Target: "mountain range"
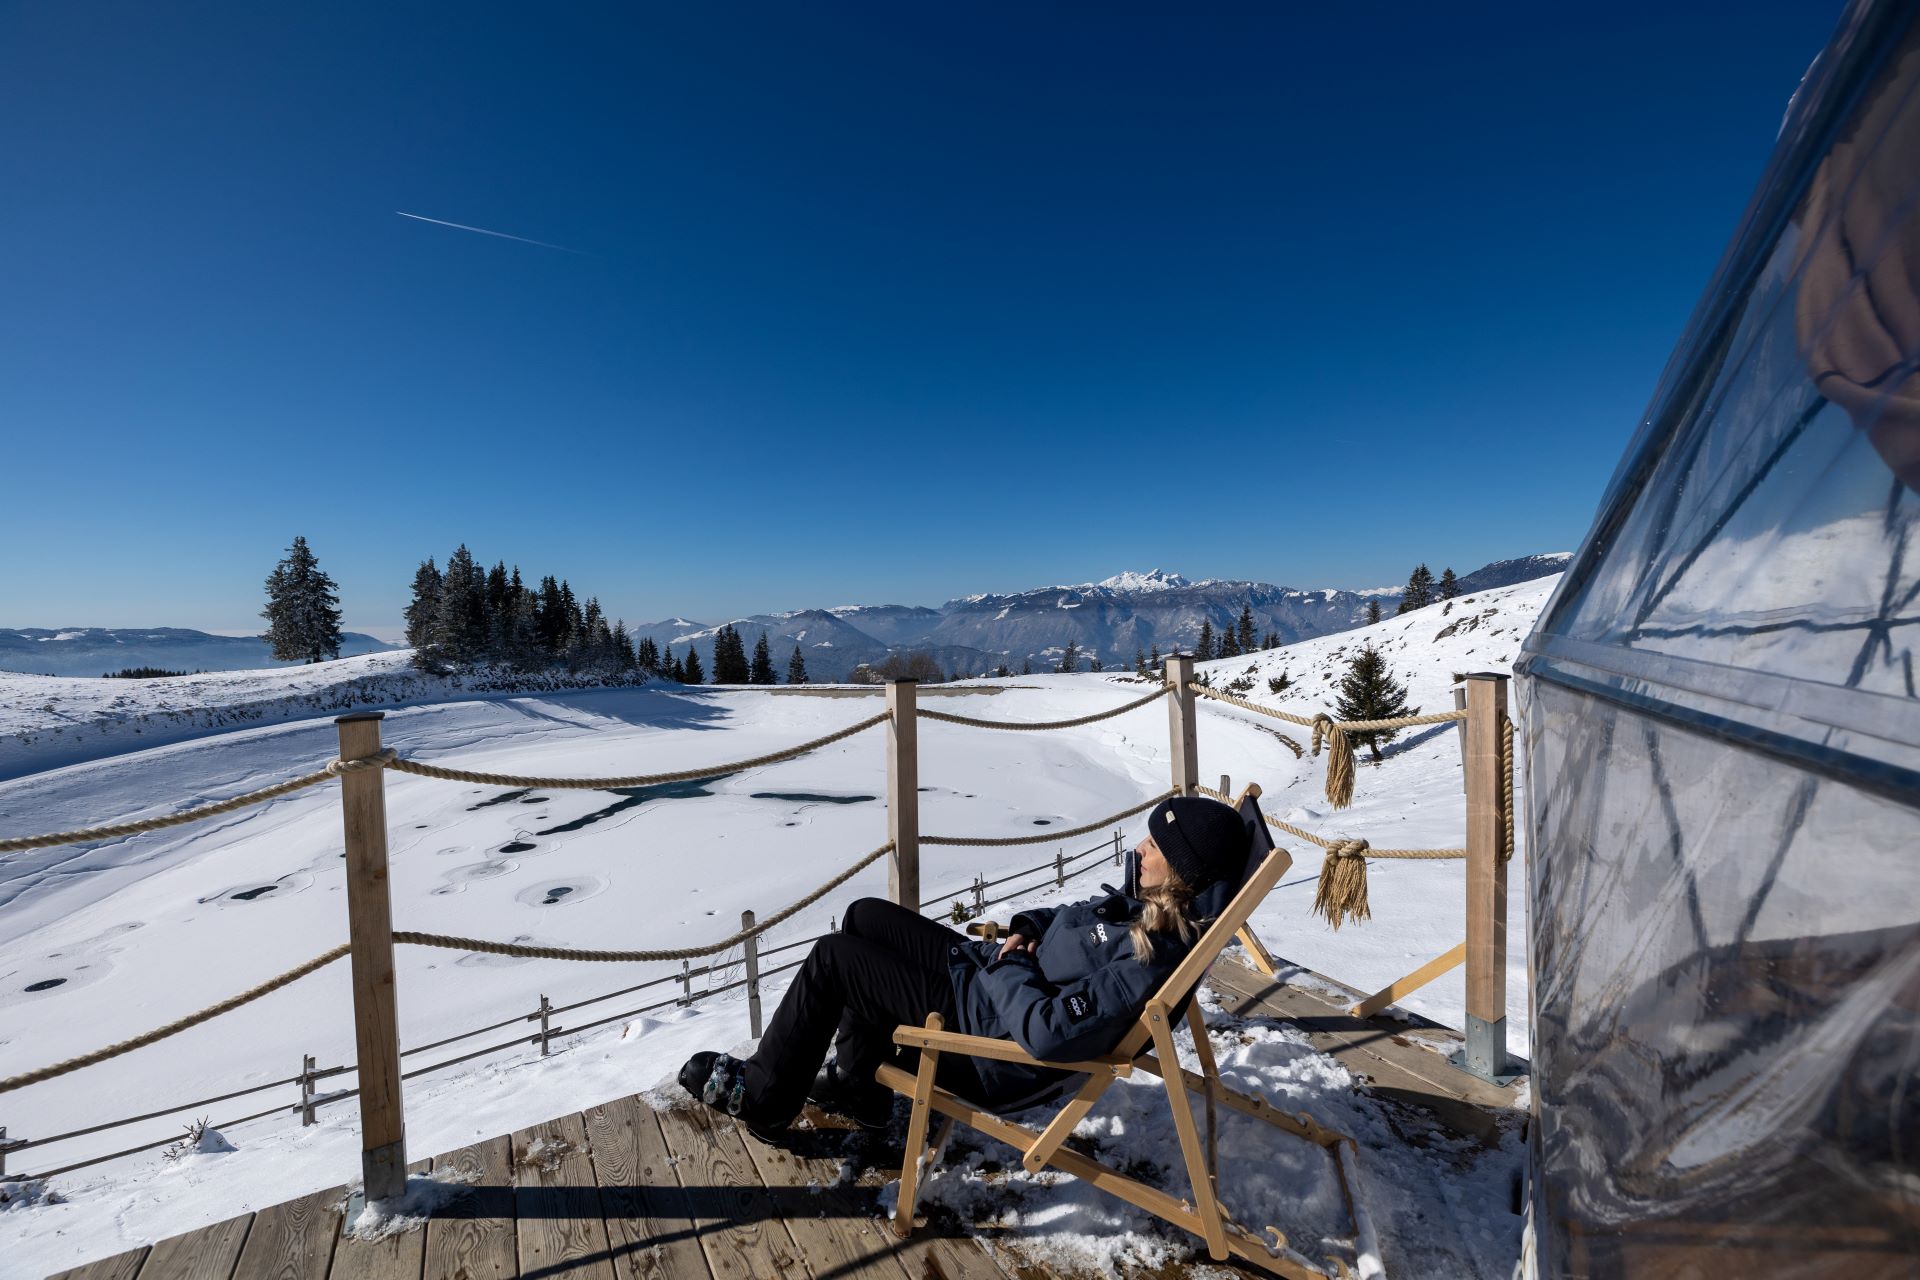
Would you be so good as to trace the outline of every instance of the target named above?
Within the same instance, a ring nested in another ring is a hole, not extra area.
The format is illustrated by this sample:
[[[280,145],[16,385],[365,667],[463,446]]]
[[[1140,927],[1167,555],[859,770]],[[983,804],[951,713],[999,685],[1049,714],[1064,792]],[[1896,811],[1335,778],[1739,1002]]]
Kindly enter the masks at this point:
[[[1067,642],[1111,668],[1131,665],[1136,651],[1192,649],[1206,621],[1217,635],[1250,607],[1260,637],[1275,633],[1283,645],[1365,625],[1369,602],[1378,601],[1384,614],[1392,614],[1403,595],[1398,588],[1300,590],[1261,582],[1211,579],[1195,581],[1157,569],[1148,573],[1127,572],[1093,583],[961,597],[935,608],[901,605],[856,605],[761,614],[710,624],[678,617],[630,628],[636,640],[645,635],[681,654],[694,645],[711,672],[713,637],[721,625],[733,625],[750,648],[764,630],[778,671],[784,672],[789,654],[798,646],[813,682],[847,681],[861,665],[876,665],[894,653],[926,652],[943,671],[985,675],[1003,662],[1016,672],[1029,662],[1038,671],[1057,665]],[[1561,573],[1571,554],[1551,553],[1494,562],[1459,578],[1462,595]]]
[[[926,652],[943,671],[985,675],[1003,663],[1016,672],[1030,662],[1036,671],[1057,666],[1067,642],[1111,668],[1131,665],[1135,651],[1192,649],[1206,621],[1218,634],[1250,607],[1260,637],[1275,633],[1283,645],[1364,625],[1370,601],[1390,615],[1402,597],[1398,588],[1302,590],[1251,581],[1188,578],[1157,570],[1148,573],[1126,572],[1099,582],[961,597],[939,606],[855,605],[752,615],[717,624],[676,617],[629,628],[636,641],[645,635],[681,654],[696,645],[710,673],[714,634],[731,623],[750,648],[764,630],[781,674],[794,647],[800,648],[813,682],[840,682],[894,654]],[[142,665],[180,671],[248,670],[290,665],[273,661],[263,640],[253,636],[224,636],[180,628],[75,628],[0,629],[0,670],[69,676],[93,676]],[[1562,572],[1569,554],[1555,553],[1494,562],[1458,579],[1463,595]],[[342,658],[396,648],[367,634],[346,633]]]

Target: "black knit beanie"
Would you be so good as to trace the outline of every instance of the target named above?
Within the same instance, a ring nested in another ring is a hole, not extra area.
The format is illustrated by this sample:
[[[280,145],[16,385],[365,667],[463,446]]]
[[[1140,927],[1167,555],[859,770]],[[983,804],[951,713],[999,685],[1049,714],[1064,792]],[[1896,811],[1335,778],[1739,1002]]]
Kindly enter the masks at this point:
[[[1236,810],[1219,801],[1197,796],[1177,796],[1155,806],[1149,817],[1149,831],[1175,875],[1195,893],[1218,880],[1237,880],[1244,870],[1250,842],[1247,826]]]

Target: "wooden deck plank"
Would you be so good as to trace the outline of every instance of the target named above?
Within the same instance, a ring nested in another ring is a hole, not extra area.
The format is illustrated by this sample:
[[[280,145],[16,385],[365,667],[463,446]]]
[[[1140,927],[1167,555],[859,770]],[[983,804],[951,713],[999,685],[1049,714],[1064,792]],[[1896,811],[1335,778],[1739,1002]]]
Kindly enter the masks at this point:
[[[451,1171],[462,1176],[473,1189],[448,1215],[432,1218],[427,1224],[423,1272],[424,1280],[505,1280],[518,1275],[518,1251],[511,1164],[511,1139],[502,1136],[435,1157],[434,1171]]]
[[[687,1206],[713,1276],[720,1280],[767,1280],[771,1277],[805,1277],[809,1274],[755,1167],[730,1123],[721,1124],[708,1108],[699,1107],[656,1112],[667,1148],[676,1159],[674,1170],[687,1195]]]
[[[521,1274],[536,1274],[543,1280],[577,1277],[581,1280],[617,1280],[581,1115],[573,1114],[517,1132],[512,1137],[514,1201],[518,1241],[518,1264]]]
[[[1209,971],[1208,983],[1224,1008],[1236,1016],[1262,1016],[1286,1020],[1305,1032],[1315,1049],[1340,1061],[1380,1098],[1424,1109],[1453,1131],[1488,1143],[1497,1142],[1505,1119],[1517,1123],[1523,1117],[1510,1106],[1518,1094],[1517,1085],[1502,1089],[1449,1065],[1443,1056],[1405,1040],[1394,1028],[1351,1016],[1342,1005],[1224,958]],[[1281,962],[1281,975],[1297,967]]]
[[[233,1280],[326,1280],[338,1237],[346,1193],[344,1187],[335,1187],[258,1211],[233,1271]]]
[[[330,1280],[422,1280],[426,1234],[425,1227],[400,1232],[378,1241],[361,1241],[350,1234],[351,1224],[343,1221],[341,1237],[335,1251]],[[420,1160],[408,1165],[409,1176],[429,1173],[432,1160]]]
[[[899,1258],[902,1243],[879,1217],[875,1196],[866,1188],[842,1184],[842,1159],[839,1155],[850,1135],[840,1128],[795,1131],[794,1145],[801,1150],[769,1147],[735,1126],[744,1148],[768,1190],[806,1264],[815,1277],[858,1274],[880,1280],[914,1280]]]
[[[635,1097],[627,1097],[582,1112],[615,1268],[622,1280],[704,1280],[712,1275],[652,1106]]]
[[[143,1280],[230,1280],[255,1215],[248,1213],[186,1234],[165,1239],[153,1245],[140,1274]]]
[[[53,1275],[48,1280],[133,1280],[150,1251],[149,1245],[141,1247]]]

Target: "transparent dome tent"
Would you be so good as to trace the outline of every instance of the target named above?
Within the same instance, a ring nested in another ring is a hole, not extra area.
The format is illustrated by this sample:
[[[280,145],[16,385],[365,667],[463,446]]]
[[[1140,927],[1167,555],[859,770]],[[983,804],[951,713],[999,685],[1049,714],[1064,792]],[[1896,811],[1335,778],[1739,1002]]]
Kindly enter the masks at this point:
[[[1879,1],[1852,5],[1793,99],[1764,179],[1667,369],[1586,538],[1527,645],[1518,672],[1529,788],[1533,1109],[1530,1137],[1531,1268],[1544,1276],[1915,1276],[1920,1270],[1920,492],[1920,6]]]

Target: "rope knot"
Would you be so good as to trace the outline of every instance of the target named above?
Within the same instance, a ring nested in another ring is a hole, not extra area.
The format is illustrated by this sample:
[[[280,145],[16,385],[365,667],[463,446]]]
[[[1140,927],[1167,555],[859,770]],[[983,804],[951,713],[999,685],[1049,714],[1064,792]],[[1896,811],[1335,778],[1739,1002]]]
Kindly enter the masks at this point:
[[[1336,931],[1347,919],[1364,920],[1369,918],[1366,852],[1371,848],[1366,840],[1347,838],[1328,843],[1321,867],[1312,912],[1323,916]]]
[[[1327,851],[1327,858],[1363,858],[1370,849],[1370,844],[1365,838],[1359,839],[1344,839],[1336,841]]]
[[[346,774],[390,767],[398,760],[398,753],[393,747],[383,748],[377,755],[351,760],[335,759],[326,765],[323,772],[330,776],[342,776]]]

